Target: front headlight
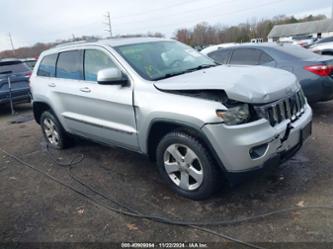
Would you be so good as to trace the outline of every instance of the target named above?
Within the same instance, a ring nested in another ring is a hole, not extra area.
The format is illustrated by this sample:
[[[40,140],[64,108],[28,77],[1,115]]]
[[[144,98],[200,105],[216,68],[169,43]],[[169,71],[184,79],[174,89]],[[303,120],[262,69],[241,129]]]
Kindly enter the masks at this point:
[[[228,125],[235,125],[245,123],[250,119],[250,114],[249,105],[247,104],[242,104],[237,106],[229,108],[228,110],[217,110],[216,113],[218,117],[222,118],[225,124]]]

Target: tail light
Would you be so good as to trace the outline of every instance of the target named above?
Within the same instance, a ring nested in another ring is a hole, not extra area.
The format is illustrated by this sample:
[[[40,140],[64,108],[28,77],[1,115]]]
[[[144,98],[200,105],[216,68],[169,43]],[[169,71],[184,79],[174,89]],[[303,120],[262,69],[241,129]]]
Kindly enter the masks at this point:
[[[26,73],[25,73],[24,77],[26,78],[30,78],[32,74],[32,72],[28,72]]]
[[[333,71],[333,65],[328,65],[321,64],[317,65],[305,66],[304,69],[322,77],[326,77],[331,75]]]
[[[31,85],[30,78],[32,74],[32,72],[28,72],[24,74],[24,77],[28,79],[28,84],[30,89],[31,89]]]

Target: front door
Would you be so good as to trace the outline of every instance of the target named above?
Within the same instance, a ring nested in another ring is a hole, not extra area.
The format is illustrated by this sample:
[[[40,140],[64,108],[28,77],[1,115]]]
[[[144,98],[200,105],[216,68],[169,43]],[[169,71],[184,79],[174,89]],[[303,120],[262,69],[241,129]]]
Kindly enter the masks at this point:
[[[65,107],[62,114],[67,126],[71,132],[80,135],[105,143],[112,144],[116,144],[123,147],[134,150],[138,149],[137,135],[132,95],[132,86],[129,82],[128,86],[110,85],[101,85],[97,83],[97,74],[99,70],[108,68],[117,67],[108,51],[100,48],[90,49],[82,50],[82,78],[78,81],[71,81],[70,92],[65,94],[68,98],[64,102]],[[60,53],[57,65],[57,73],[61,65],[61,55]]]

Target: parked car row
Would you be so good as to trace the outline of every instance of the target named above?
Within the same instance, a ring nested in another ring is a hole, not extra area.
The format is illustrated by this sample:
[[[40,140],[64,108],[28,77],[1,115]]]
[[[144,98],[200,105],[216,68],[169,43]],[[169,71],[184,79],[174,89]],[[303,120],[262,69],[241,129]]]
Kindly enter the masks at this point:
[[[239,44],[225,48],[215,46],[214,49],[208,48],[201,51],[202,53],[207,55],[220,64],[233,65],[261,65],[286,70],[296,75],[309,102],[327,101],[333,99],[333,57],[319,55],[312,52],[299,46],[287,44],[267,43],[256,44],[251,43],[247,44]]]

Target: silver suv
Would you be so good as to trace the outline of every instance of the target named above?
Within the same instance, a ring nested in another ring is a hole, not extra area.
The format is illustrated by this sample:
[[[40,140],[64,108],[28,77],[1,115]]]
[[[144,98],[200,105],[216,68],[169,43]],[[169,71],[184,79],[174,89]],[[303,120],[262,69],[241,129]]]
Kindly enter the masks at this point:
[[[177,193],[192,199],[208,198],[225,178],[233,183],[243,176],[268,166],[275,167],[298,151],[311,132],[312,112],[294,75],[284,71],[265,67],[237,66],[220,66],[207,57],[187,46],[173,40],[148,38],[131,38],[69,44],[56,47],[45,52],[40,56],[31,78],[31,88],[33,96],[33,108],[36,121],[40,124],[45,137],[49,144],[55,148],[62,149],[69,144],[71,135],[78,135],[105,144],[118,146],[147,155],[155,161],[163,178]]]

